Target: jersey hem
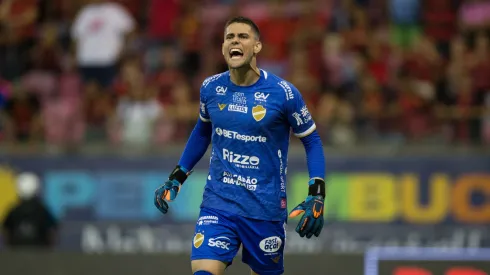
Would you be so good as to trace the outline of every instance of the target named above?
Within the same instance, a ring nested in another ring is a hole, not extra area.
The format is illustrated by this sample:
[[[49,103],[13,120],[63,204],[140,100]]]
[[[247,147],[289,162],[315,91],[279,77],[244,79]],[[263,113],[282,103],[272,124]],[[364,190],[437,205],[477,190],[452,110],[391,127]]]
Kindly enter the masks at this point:
[[[202,205],[201,208],[208,209],[216,211],[221,211],[234,215],[249,219],[257,220],[261,221],[278,222],[282,222],[287,221],[287,213],[285,214],[283,218],[275,219],[261,217],[257,216],[248,215],[240,214],[242,213],[232,212],[228,211],[228,208],[224,209],[226,208],[208,207],[209,206]]]

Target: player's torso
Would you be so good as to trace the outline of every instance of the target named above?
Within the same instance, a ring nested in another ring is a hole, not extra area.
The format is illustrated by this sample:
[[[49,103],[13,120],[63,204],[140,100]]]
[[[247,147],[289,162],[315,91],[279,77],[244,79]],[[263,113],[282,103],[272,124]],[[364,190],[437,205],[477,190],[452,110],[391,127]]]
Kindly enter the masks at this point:
[[[214,190],[220,190],[234,195],[229,198],[246,201],[252,197],[261,200],[269,200],[272,193],[278,199],[273,199],[273,205],[279,205],[280,198],[285,196],[286,189],[285,178],[287,159],[287,148],[289,144],[289,134],[290,128],[284,113],[285,91],[275,82],[264,82],[246,89],[232,85],[227,85],[226,81],[215,81],[208,89],[206,99],[207,111],[213,126],[212,141],[212,153],[208,180],[212,185]]]

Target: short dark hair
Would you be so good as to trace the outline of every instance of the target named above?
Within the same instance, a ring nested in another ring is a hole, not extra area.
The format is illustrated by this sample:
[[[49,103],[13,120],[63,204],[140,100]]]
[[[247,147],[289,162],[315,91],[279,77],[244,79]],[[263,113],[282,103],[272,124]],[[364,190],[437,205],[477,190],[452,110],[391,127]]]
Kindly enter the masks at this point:
[[[240,16],[236,16],[227,21],[225,25],[225,29],[230,25],[234,23],[242,23],[250,26],[258,39],[260,39],[260,31],[258,27],[254,22],[252,19],[246,17]]]

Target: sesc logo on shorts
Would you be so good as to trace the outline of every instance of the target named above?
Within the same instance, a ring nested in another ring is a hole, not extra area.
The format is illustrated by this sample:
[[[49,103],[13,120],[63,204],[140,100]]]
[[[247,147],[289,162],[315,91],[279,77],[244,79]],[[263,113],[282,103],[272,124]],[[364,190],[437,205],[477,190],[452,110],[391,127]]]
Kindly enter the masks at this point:
[[[230,241],[231,241],[228,237],[220,236],[221,237],[214,238],[210,238],[208,242],[208,246],[211,247],[216,247],[225,250],[230,250],[229,246],[231,245]]]
[[[195,248],[199,248],[203,243],[204,239],[204,235],[200,233],[198,233],[194,236],[193,243],[193,244]]]
[[[260,242],[259,246],[261,250],[268,253],[272,253],[276,252],[281,248],[282,242],[281,238],[277,236],[272,236],[274,237],[269,237],[264,239]]]

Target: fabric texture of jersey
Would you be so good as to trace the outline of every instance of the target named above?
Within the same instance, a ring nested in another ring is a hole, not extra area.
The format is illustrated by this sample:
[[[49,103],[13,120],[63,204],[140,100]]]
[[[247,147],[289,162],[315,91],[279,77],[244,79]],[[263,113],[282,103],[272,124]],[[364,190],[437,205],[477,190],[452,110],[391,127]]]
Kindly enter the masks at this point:
[[[249,266],[255,273],[263,275],[276,275],[283,274],[284,270],[284,259],[283,255],[285,244],[285,221],[265,221],[252,219],[244,217],[224,211],[202,208],[196,225],[192,248],[191,260],[207,259],[218,260],[227,263],[231,265],[234,258],[237,254],[241,245],[243,245],[242,254],[242,261]]]
[[[203,83],[200,93],[200,118],[205,122],[212,122],[212,147],[209,173],[203,196],[202,207],[224,210],[242,216],[262,220],[281,221],[287,218],[286,182],[288,150],[291,128],[294,135],[301,138],[310,134],[317,128],[299,91],[290,83],[261,69],[260,79],[255,84],[248,86],[238,86],[231,82],[229,71],[207,78]]]

